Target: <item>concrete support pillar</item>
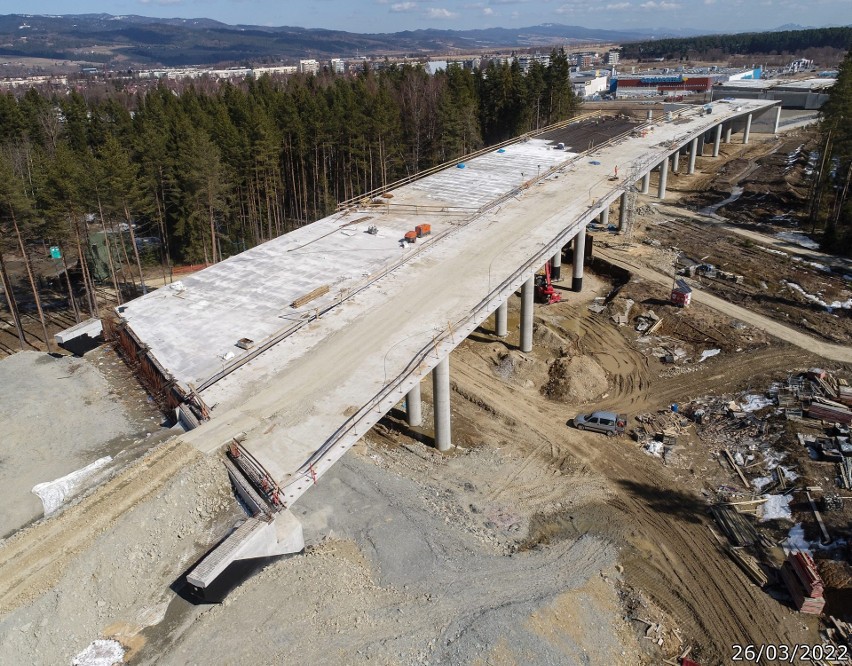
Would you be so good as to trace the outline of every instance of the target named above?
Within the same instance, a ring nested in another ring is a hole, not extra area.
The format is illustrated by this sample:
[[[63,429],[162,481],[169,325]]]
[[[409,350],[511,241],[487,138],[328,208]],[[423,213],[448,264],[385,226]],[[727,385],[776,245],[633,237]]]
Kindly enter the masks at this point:
[[[406,397],[406,417],[408,425],[412,427],[418,427],[422,425],[421,392],[419,381],[408,393]]]
[[[500,337],[505,337],[508,333],[508,304],[505,300],[497,309],[495,312],[495,334]]]
[[[725,136],[724,140],[727,145],[731,142],[732,128],[732,124],[729,123],[725,129]]]
[[[713,150],[713,157],[719,157],[720,148],[722,137],[722,125],[720,124],[716,126],[715,131]]]
[[[704,156],[705,136],[706,135],[702,134],[698,138],[697,148],[696,152],[697,156]]]
[[[688,170],[688,174],[690,175],[694,174],[696,161],[697,152],[698,138],[694,138],[690,144],[689,155]]]
[[[574,238],[573,265],[573,269],[572,290],[579,293],[582,289],[585,248],[586,228],[583,226]]]
[[[668,158],[665,158],[660,164],[659,186],[658,189],[658,198],[663,199],[665,198],[666,192],[668,169]]]
[[[433,389],[434,436],[437,449],[442,452],[450,449],[452,445],[451,438],[450,386],[449,354],[438,363],[432,371]]]
[[[619,230],[622,231],[625,229],[627,222],[628,193],[626,192],[621,195],[620,200],[619,223]]]
[[[780,125],[781,111],[782,110],[780,104],[776,108],[776,113],[774,125],[773,133],[777,134],[779,130]]]
[[[533,343],[533,324],[534,302],[534,284],[535,280],[534,275],[523,284],[521,294],[521,310],[520,333],[520,349],[523,353],[532,351]]]
[[[642,194],[648,194],[650,186],[650,172],[646,172],[643,177],[641,191]]]
[[[603,209],[600,215],[600,225],[605,229],[607,228],[609,221],[609,205],[604,209]],[[575,254],[576,252],[576,242],[575,244]]]
[[[653,110],[649,110],[651,109],[647,110],[646,118],[648,121],[652,120],[653,116]]]
[[[673,153],[672,158],[672,164],[671,168],[673,172],[678,172],[679,168],[680,150],[678,150]]]
[[[561,281],[561,269],[562,251],[562,247],[556,252],[551,261],[551,281]]]
[[[743,140],[743,144],[748,144],[750,134],[752,119],[752,114],[748,114],[746,120],[746,125],[744,131]]]

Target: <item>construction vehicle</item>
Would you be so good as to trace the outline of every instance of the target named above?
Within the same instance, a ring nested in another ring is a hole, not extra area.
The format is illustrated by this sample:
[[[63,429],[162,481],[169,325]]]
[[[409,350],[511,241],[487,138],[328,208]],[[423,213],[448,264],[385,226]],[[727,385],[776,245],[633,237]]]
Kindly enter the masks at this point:
[[[427,224],[422,224],[415,227],[415,231],[417,238],[421,238],[425,236],[431,235],[431,225]]]
[[[551,280],[551,269],[549,260],[545,265],[543,270],[536,275],[535,282],[535,301],[541,304],[554,304],[561,301],[561,294],[554,289]]]
[[[407,231],[404,236],[404,242],[411,244],[415,243],[418,236],[415,231]]]

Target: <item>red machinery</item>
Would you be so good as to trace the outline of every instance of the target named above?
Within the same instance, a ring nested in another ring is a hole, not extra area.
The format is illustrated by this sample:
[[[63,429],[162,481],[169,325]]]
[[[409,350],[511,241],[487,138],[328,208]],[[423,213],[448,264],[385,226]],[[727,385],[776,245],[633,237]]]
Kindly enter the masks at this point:
[[[543,274],[537,274],[535,281],[535,301],[541,304],[554,304],[561,301],[561,294],[556,291],[553,286],[551,281],[550,262],[548,261],[545,265]]]

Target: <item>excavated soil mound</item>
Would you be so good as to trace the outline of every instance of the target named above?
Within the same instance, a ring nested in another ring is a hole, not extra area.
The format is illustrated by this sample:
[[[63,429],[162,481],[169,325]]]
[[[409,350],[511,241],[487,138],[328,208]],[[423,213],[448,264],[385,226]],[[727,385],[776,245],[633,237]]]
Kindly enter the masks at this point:
[[[601,366],[591,356],[577,356],[570,358],[558,358],[549,365],[549,379],[542,389],[542,394],[553,400],[581,403],[589,402],[601,396],[608,388],[607,375]]]

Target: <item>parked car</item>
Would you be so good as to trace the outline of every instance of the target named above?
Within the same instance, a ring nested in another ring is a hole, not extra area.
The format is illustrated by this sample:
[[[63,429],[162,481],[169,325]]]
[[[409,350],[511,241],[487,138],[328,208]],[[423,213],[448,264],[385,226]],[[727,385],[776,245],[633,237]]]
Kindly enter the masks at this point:
[[[579,430],[588,430],[605,433],[608,436],[614,436],[623,434],[627,421],[625,415],[619,415],[613,412],[605,411],[597,411],[584,415],[577,415],[573,420],[574,426]]]

